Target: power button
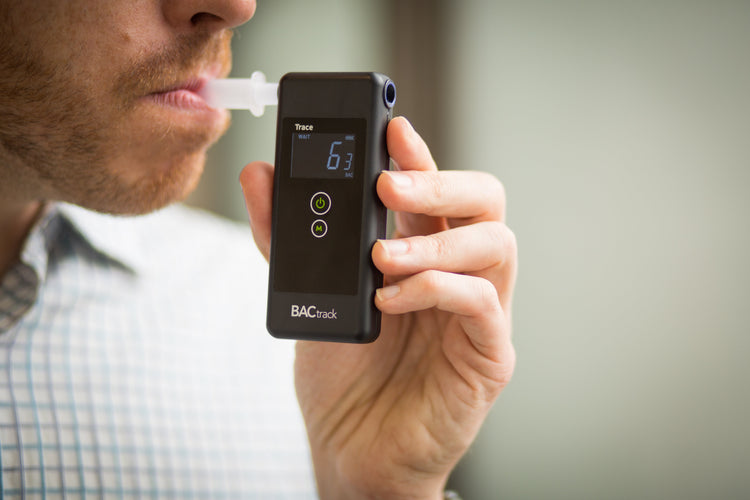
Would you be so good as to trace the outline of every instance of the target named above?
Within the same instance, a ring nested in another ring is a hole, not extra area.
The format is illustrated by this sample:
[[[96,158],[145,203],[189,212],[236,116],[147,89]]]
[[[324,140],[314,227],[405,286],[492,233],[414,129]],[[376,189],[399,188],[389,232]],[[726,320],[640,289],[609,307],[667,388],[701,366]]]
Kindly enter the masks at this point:
[[[326,193],[321,191],[316,193],[311,197],[310,204],[311,209],[315,214],[320,215],[324,215],[330,210],[331,206],[331,200],[330,196]]]

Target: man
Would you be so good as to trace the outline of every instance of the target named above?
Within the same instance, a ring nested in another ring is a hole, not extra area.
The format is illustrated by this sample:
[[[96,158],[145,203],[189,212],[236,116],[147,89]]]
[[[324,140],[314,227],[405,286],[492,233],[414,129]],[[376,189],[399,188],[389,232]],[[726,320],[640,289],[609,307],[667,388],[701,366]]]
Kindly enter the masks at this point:
[[[248,297],[262,296],[265,281],[245,246],[244,230],[183,208],[169,208],[144,217],[122,218],[99,214],[146,214],[184,198],[198,182],[207,149],[229,125],[226,112],[210,108],[194,93],[207,79],[226,76],[230,65],[229,30],[253,17],[254,0],[6,1],[0,4],[0,298],[0,440],[3,496],[12,497],[249,497],[305,496],[305,448],[300,442],[282,360],[285,343],[253,330],[264,310]],[[387,130],[388,149],[398,169],[380,176],[377,194],[398,219],[395,239],[376,243],[371,258],[387,279],[374,300],[384,314],[380,338],[370,346],[298,342],[294,367],[296,392],[306,427],[318,493],[321,498],[441,498],[448,475],[475,436],[492,403],[511,377],[515,359],[510,337],[510,309],[516,270],[515,236],[504,226],[504,190],[492,176],[477,172],[438,172],[426,145],[404,118],[395,118]],[[264,257],[269,255],[272,165],[250,163],[240,174],[253,236]]]

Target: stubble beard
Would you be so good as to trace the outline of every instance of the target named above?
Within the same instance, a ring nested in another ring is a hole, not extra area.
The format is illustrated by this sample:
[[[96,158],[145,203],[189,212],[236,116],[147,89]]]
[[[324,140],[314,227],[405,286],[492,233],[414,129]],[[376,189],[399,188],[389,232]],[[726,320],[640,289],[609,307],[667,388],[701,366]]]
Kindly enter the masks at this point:
[[[196,187],[203,170],[207,148],[228,128],[228,120],[220,130],[197,129],[188,133],[178,127],[152,131],[149,145],[136,144],[127,132],[138,98],[185,73],[206,63],[218,61],[227,68],[231,63],[230,40],[231,32],[227,31],[218,36],[181,39],[172,46],[140,60],[131,62],[112,84],[110,106],[102,106],[86,92],[70,67],[47,62],[41,55],[3,43],[0,50],[0,158],[7,156],[0,169],[14,168],[10,175],[38,200],[64,201],[102,212],[125,214],[145,213],[183,199]],[[158,168],[149,169],[142,175],[129,175],[128,170],[151,162],[150,151],[164,145]]]

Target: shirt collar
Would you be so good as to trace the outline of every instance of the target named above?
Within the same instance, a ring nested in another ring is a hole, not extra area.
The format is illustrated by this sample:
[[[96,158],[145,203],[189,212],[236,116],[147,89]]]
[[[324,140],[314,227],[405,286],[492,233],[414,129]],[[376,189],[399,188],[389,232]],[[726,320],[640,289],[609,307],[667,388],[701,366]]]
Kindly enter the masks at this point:
[[[141,271],[146,267],[148,261],[144,253],[141,234],[138,230],[138,217],[117,216],[94,212],[74,205],[63,203],[57,203],[50,209],[60,214],[78,234],[85,243],[98,253],[118,263],[134,273]]]

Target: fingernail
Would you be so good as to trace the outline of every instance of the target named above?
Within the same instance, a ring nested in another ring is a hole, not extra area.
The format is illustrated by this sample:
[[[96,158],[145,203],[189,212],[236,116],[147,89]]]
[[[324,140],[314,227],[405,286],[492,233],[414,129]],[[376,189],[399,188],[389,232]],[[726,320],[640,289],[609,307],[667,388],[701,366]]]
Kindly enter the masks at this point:
[[[400,287],[397,285],[392,285],[387,287],[381,288],[376,290],[376,294],[380,301],[385,301],[391,299],[398,295],[400,291]]]
[[[408,188],[413,186],[413,181],[411,176],[405,173],[397,171],[388,171],[387,173],[394,183],[394,184],[400,188]]]
[[[405,241],[396,239],[397,240],[379,240],[386,252],[388,258],[396,257],[407,253],[409,246]]]

